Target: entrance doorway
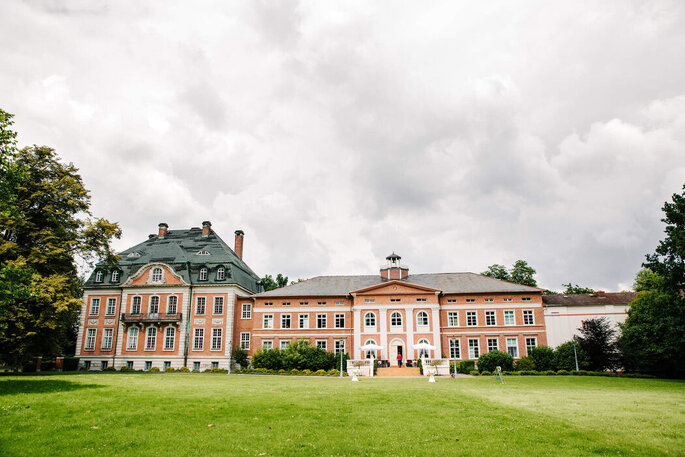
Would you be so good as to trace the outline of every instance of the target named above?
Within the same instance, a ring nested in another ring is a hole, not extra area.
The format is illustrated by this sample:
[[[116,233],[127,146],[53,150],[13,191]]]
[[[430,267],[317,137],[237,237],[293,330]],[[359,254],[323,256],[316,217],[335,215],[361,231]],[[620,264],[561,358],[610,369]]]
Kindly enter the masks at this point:
[[[406,359],[404,348],[404,342],[399,339],[393,339],[390,344],[390,355],[389,353],[390,358],[389,362],[391,366],[397,366],[397,358],[398,354],[402,356],[403,367],[405,365]]]

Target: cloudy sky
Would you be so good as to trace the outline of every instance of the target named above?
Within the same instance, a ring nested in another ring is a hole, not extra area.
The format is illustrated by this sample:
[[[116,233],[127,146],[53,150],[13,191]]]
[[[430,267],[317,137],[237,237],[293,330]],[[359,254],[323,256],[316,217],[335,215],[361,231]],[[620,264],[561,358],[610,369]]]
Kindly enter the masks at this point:
[[[295,279],[324,274],[373,274],[391,251],[400,253],[412,272],[482,271],[490,264],[526,259],[538,272],[539,285],[558,290],[565,281],[612,291],[629,288],[644,257],[663,236],[661,207],[685,182],[685,3],[681,1],[538,1],[446,2],[294,1],[139,2],[3,1],[0,9],[0,107],[14,114],[21,145],[46,144],[79,167],[92,196],[94,214],[119,222],[125,234],[116,246],[122,249],[145,239],[164,220],[172,229],[198,226],[206,219],[231,246],[235,228],[245,230],[245,259],[258,274],[282,272]]]

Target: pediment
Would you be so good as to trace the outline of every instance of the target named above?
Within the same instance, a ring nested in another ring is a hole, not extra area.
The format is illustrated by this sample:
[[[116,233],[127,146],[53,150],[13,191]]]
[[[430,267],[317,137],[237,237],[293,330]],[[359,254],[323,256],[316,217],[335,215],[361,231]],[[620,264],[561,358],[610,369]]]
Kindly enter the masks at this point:
[[[437,294],[441,292],[441,290],[409,283],[405,281],[393,280],[350,292],[353,295],[365,295],[369,294],[378,295],[387,295],[409,293],[432,293]]]
[[[156,262],[148,264],[141,268],[134,274],[127,279],[123,286],[156,286],[179,285],[187,285],[186,281],[168,265],[163,263]],[[157,278],[153,278],[153,271],[157,268],[161,268],[162,272],[161,280],[157,280]]]

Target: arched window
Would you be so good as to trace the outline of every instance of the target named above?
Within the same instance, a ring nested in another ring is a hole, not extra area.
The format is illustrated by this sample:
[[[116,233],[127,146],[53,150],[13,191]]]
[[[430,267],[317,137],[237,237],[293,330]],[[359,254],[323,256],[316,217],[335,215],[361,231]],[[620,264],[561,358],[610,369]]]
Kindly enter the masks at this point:
[[[120,278],[120,271],[115,269],[115,270],[112,271],[111,276],[111,282],[114,283],[118,283]]]
[[[202,281],[206,281],[208,278],[208,268],[203,266],[203,267],[200,268],[199,273],[198,280]]]
[[[370,359],[375,359],[376,357],[376,351],[374,350],[369,350],[371,351],[366,351],[366,353],[365,358]],[[375,340],[371,339],[367,340],[366,339],[365,345],[367,345],[371,344],[376,345],[376,344]]]
[[[104,276],[104,272],[101,270],[97,270],[95,274],[94,282],[99,283],[103,282]]]
[[[391,326],[394,327],[401,327],[402,325],[402,317],[401,313],[396,311],[391,314]]]
[[[419,358],[428,358],[429,356],[429,354],[428,350],[424,349],[421,349],[419,352]],[[419,344],[423,343],[427,344],[431,344],[426,339],[422,339],[418,341]]]
[[[219,281],[223,281],[225,278],[225,269],[223,266],[219,266],[217,269],[216,276],[216,280]]]
[[[417,325],[418,327],[427,326],[429,325],[429,320],[428,315],[425,311],[420,311],[417,315],[416,317],[417,321]]]
[[[177,312],[178,297],[174,295],[172,295],[168,297],[167,308],[167,313],[170,314],[176,314]]]
[[[367,312],[364,317],[366,327],[375,327],[376,325],[376,317],[375,313],[371,312]]]
[[[163,273],[162,268],[156,267],[152,269],[151,280],[153,282],[160,282],[162,281]]]

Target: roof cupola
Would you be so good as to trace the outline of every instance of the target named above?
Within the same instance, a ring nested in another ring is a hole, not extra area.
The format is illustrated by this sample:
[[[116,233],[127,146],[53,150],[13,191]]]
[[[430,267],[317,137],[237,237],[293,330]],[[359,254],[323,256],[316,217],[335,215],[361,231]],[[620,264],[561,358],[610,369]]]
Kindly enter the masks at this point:
[[[380,274],[383,279],[390,280],[397,280],[406,279],[408,276],[409,267],[400,263],[401,257],[393,251],[392,253],[386,257],[387,265],[381,267]]]

